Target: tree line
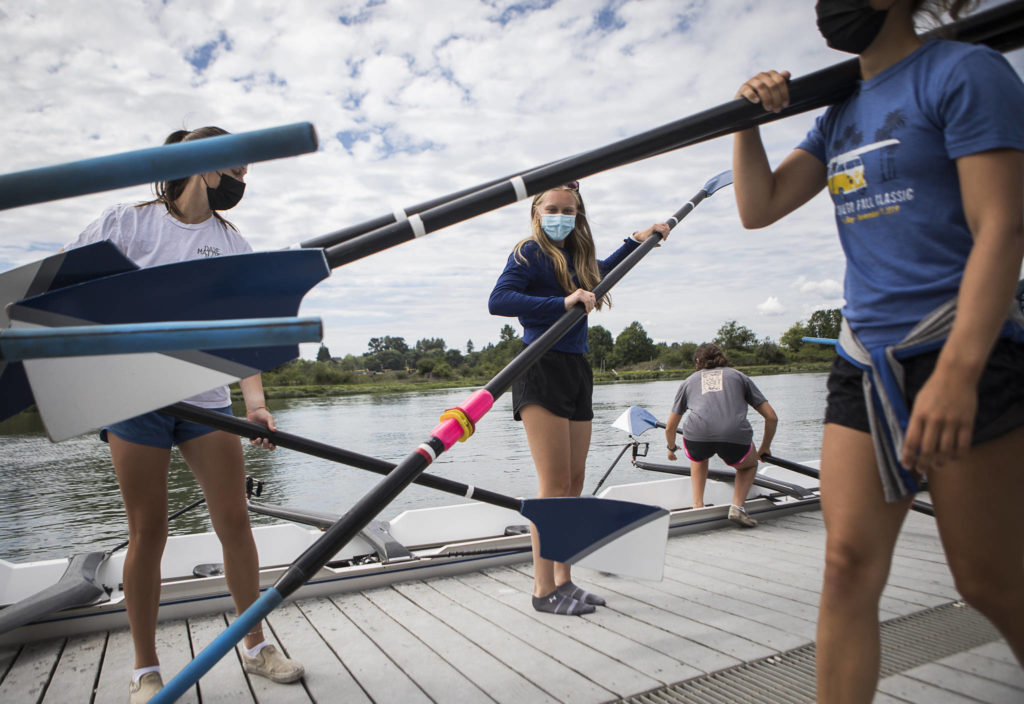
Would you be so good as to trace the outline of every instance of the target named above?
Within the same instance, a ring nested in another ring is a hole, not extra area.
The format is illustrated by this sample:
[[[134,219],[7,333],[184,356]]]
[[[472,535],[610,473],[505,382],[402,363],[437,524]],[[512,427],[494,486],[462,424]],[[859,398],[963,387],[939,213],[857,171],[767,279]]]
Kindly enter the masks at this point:
[[[504,324],[499,333],[499,341],[477,349],[472,340],[467,341],[464,348],[450,348],[443,338],[423,338],[410,345],[402,337],[388,336],[370,338],[364,354],[333,357],[326,345],[321,344],[316,361],[296,360],[264,374],[264,384],[268,386],[351,384],[361,376],[389,374],[399,379],[414,377],[428,379],[489,378],[502,369],[522,349],[522,341],[512,324]],[[736,366],[777,365],[798,362],[817,362],[830,360],[834,353],[832,347],[801,341],[803,337],[834,338],[838,336],[841,315],[838,309],[814,311],[808,320],[795,322],[777,342],[768,337],[761,338],[752,330],[734,320],[722,324],[712,341],[724,349],[731,363]],[[633,321],[616,336],[601,325],[593,325],[588,332],[588,358],[595,371],[646,369],[692,369],[697,342],[655,343],[639,322]]]

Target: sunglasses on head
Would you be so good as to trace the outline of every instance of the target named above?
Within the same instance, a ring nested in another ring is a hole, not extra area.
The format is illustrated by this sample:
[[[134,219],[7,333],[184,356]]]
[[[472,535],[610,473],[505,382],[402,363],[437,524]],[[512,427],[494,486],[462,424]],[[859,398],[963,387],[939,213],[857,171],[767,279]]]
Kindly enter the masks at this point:
[[[579,180],[574,180],[564,184],[566,188],[575,191],[579,190]]]

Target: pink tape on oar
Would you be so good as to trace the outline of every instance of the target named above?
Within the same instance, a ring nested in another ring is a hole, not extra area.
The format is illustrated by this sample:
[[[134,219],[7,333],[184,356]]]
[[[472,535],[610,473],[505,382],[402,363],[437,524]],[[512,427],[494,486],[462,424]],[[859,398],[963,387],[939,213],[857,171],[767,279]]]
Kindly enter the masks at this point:
[[[472,435],[475,429],[475,423],[481,418],[492,408],[494,399],[490,392],[485,389],[480,389],[472,394],[460,405],[454,408],[447,409],[441,416],[441,422],[430,434],[441,441],[446,451],[457,441],[464,441]]]

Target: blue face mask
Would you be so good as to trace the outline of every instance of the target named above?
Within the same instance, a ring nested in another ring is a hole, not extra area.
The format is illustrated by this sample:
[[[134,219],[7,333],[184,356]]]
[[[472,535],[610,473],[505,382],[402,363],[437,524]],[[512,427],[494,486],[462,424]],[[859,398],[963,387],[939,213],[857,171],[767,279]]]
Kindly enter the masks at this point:
[[[572,231],[575,226],[575,215],[551,214],[541,214],[541,227],[551,240],[558,242],[565,240]]]

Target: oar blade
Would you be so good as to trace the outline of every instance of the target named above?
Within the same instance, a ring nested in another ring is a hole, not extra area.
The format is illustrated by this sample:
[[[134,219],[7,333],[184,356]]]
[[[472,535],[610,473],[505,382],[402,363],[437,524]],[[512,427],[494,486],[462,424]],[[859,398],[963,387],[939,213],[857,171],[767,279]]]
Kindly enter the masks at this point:
[[[6,311],[7,304],[85,281],[138,269],[113,243],[105,241],[53,255],[0,274],[0,329],[10,327],[10,321]],[[0,420],[4,420],[30,407],[34,401],[23,366],[20,362],[0,362]]]
[[[13,304],[8,313],[18,327],[58,327],[70,325],[140,323],[171,321],[236,319],[295,316],[306,292],[330,273],[321,250],[287,250],[194,260],[122,273],[60,289]],[[57,441],[143,413],[284,363],[298,357],[298,345],[179,352],[29,360],[23,364],[50,438]]]
[[[651,413],[645,409],[639,406],[631,406],[618,417],[613,423],[613,427],[624,431],[636,437],[653,428],[657,427],[657,418]]]
[[[708,196],[712,195],[720,189],[733,183],[733,178],[731,169],[718,174],[709,180],[703,187]]]
[[[522,514],[533,523],[539,534],[541,557],[569,564],[578,564],[607,572],[645,579],[660,580],[663,571],[669,512],[662,508],[646,504],[589,497],[559,497],[523,500]]]

